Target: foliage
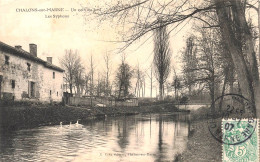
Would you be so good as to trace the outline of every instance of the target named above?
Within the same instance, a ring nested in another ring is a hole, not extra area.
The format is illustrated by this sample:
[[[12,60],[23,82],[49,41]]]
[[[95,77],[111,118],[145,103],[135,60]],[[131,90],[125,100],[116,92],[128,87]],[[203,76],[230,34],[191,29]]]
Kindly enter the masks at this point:
[[[116,83],[118,90],[118,98],[125,97],[128,95],[129,95],[129,90],[131,87],[131,80],[133,75],[133,71],[130,66],[130,65],[126,63],[123,61],[118,68],[116,75]]]
[[[197,48],[195,42],[196,37],[192,35],[187,38],[186,43],[185,51],[184,51],[182,56],[183,63],[184,85],[187,86],[187,87],[189,91],[189,95],[191,95],[192,87],[196,85],[196,83],[192,80],[197,76],[196,71],[190,71],[190,69],[196,69],[197,67],[198,62],[197,53]]]
[[[188,103],[188,97],[187,96],[183,96],[182,98],[181,96],[180,103],[180,104],[184,104]]]
[[[156,78],[159,83],[159,89],[160,99],[162,99],[164,94],[164,84],[169,75],[170,71],[170,67],[171,57],[172,54],[169,45],[169,34],[166,29],[166,26],[162,26],[154,30],[154,56],[153,63],[154,61],[155,72]]]
[[[122,30],[120,34],[124,38],[120,41],[126,43],[125,48],[126,48],[141,37],[159,28],[166,26],[170,26],[174,30],[183,22],[188,19],[192,19],[200,22],[201,24],[200,28],[216,28],[220,29],[217,35],[223,38],[216,40],[218,41],[222,39],[227,46],[228,53],[224,54],[231,59],[234,66],[234,71],[236,72],[238,81],[241,86],[241,93],[253,103],[256,107],[260,107],[260,89],[258,63],[256,57],[253,34],[250,30],[249,24],[247,18],[246,11],[251,8],[258,8],[253,5],[248,4],[248,1],[242,0],[221,0],[199,1],[177,0],[165,1],[157,0],[153,1],[147,0],[139,1],[141,0],[130,0],[120,1],[120,0],[113,3],[105,3],[105,5],[96,5],[96,8],[88,8],[88,11],[92,12],[94,16],[100,18],[101,22],[106,20],[110,20],[115,24],[120,26]],[[218,67],[219,64],[215,58],[219,57],[219,53],[221,52],[214,43],[214,37],[207,39],[200,39],[202,53],[204,53],[204,56],[200,58],[203,66],[196,69],[195,71],[201,72],[195,81],[206,83],[211,89],[213,91],[212,87],[215,87],[215,82],[216,84],[218,79],[216,76],[221,73],[219,70],[215,71],[215,67]],[[210,13],[216,14],[216,17],[211,17]],[[203,36],[206,38],[208,33]],[[158,17],[162,17],[162,19],[158,19]],[[214,21],[207,21],[210,19]],[[204,19],[208,17],[209,19]],[[215,51],[210,51],[211,49]]]

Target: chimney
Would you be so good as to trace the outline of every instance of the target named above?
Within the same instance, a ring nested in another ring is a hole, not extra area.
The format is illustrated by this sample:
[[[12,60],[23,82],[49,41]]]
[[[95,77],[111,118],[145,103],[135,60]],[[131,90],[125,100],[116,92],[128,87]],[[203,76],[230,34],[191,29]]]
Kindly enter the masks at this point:
[[[31,54],[36,57],[37,57],[37,45],[35,44],[29,44],[30,51],[30,55]]]
[[[47,57],[47,62],[51,64],[52,64],[52,57]]]
[[[22,48],[22,46],[20,45],[16,45],[15,48],[19,50],[23,49]]]

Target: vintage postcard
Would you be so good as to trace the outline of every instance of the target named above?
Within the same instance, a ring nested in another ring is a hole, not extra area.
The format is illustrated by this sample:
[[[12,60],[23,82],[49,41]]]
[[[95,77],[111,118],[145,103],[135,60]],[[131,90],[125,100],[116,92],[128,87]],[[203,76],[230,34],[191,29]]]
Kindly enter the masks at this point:
[[[260,82],[260,1],[256,0],[105,0],[39,0],[35,1],[23,0],[0,0],[0,161],[8,162],[25,161],[96,161],[141,162],[145,161],[224,162],[259,162],[259,157]]]

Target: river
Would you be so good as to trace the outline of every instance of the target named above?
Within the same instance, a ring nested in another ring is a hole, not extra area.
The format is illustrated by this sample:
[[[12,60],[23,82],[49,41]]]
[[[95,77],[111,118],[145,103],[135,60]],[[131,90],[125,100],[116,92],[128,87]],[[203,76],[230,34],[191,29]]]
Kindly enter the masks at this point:
[[[104,119],[84,121],[79,121],[80,124],[73,123],[70,125],[66,125],[44,126],[31,129],[26,129],[10,132],[0,131],[0,155],[1,161],[163,161],[174,160],[175,156],[183,152],[187,146],[189,131],[189,115],[179,114],[168,113],[164,114],[151,114],[115,117],[108,117]]]

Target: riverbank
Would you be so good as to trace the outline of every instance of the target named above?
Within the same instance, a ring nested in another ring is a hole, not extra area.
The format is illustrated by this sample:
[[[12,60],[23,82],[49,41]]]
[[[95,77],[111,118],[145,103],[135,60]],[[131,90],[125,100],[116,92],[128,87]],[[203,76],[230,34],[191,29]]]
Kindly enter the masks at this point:
[[[187,150],[185,150],[182,154],[177,157],[176,161],[182,161],[187,162],[194,161],[195,158],[196,160],[197,161],[202,162],[206,162],[210,161],[214,162],[218,162],[222,161],[222,147],[221,143],[216,140],[210,133],[208,129],[207,120],[207,115],[208,109],[206,108],[200,108],[200,109],[193,111],[191,111],[191,131],[189,137],[189,139],[187,145]]]
[[[188,112],[190,111],[180,110],[171,104],[165,104],[144,106],[132,107],[95,107],[91,108],[89,107],[85,107],[63,106],[58,104],[54,105],[39,105],[35,104],[27,105],[29,104],[21,105],[15,104],[17,105],[1,106],[0,111],[0,118],[1,116],[0,123],[2,128],[6,130],[12,130],[25,128],[29,128],[46,125],[55,125],[60,124],[61,121],[64,124],[69,124],[70,122],[74,123],[78,120],[89,120],[95,118],[103,118],[107,116],[113,116],[132,115],[142,113],[150,113],[173,112]]]

